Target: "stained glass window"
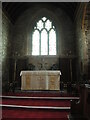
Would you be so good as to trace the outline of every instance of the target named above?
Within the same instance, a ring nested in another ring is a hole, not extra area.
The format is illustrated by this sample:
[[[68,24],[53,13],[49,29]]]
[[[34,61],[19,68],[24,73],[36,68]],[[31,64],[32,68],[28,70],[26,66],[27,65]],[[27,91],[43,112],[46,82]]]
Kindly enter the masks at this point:
[[[56,55],[56,34],[54,30],[55,29],[51,29],[49,33],[49,55]]]
[[[33,34],[32,40],[33,38],[32,45],[32,55],[39,55],[39,31],[37,30],[35,30]]]
[[[32,37],[32,55],[55,55],[57,54],[56,41],[56,31],[55,26],[51,23],[53,22],[45,17],[43,17],[38,21],[37,21],[36,25],[34,27]]]
[[[41,55],[47,55],[48,53],[48,35],[46,30],[44,28],[43,31],[41,33]]]

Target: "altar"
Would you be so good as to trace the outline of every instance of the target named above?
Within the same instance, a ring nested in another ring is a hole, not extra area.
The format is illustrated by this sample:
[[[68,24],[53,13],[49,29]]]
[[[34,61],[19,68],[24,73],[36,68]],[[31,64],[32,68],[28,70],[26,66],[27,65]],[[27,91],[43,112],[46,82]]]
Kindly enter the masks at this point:
[[[21,71],[20,75],[21,77],[21,90],[60,90],[60,78],[61,72],[59,71]]]

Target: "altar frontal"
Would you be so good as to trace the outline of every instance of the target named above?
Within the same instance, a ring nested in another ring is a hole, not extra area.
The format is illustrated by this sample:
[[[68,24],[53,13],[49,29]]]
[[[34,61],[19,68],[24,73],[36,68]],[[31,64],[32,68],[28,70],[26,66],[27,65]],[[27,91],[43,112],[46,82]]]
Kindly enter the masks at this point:
[[[21,90],[60,90],[60,78],[61,72],[59,71],[21,71],[20,75],[21,77]]]

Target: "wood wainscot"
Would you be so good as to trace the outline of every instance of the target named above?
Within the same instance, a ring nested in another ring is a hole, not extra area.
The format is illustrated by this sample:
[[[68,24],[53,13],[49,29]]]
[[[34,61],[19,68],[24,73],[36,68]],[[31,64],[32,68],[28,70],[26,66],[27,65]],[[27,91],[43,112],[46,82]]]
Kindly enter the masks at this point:
[[[84,118],[85,120],[89,120],[90,118],[90,85],[88,84],[83,84],[85,85],[81,85],[80,88],[80,100],[76,102],[77,101],[72,100],[74,101],[71,101],[71,115],[80,119],[80,120]]]

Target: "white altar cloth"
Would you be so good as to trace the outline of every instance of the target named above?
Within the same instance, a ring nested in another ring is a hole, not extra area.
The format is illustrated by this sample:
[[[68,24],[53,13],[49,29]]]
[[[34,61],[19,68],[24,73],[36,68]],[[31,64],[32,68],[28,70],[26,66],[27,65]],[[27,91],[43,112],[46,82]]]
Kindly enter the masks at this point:
[[[20,75],[21,77],[21,90],[60,90],[60,78],[61,72],[59,71],[48,71],[42,70],[44,71],[39,70],[41,71],[21,71]]]

